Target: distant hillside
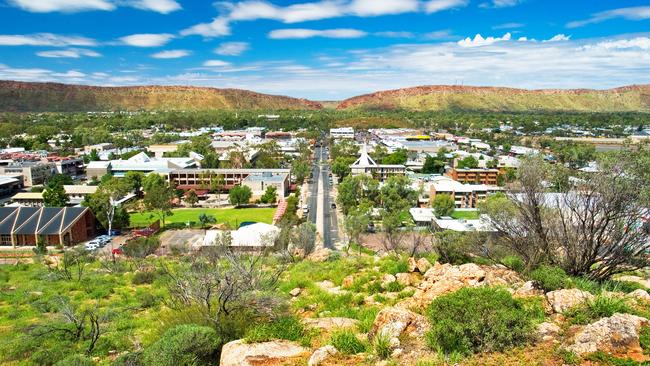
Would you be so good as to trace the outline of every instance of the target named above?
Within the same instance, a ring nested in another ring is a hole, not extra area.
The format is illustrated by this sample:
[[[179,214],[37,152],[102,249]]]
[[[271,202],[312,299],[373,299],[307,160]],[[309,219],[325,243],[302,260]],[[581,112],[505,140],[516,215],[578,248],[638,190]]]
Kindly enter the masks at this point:
[[[322,109],[321,103],[282,96],[269,95],[243,90],[180,86],[101,87],[47,83],[31,83],[11,81],[0,81],[0,111],[27,112],[49,111],[54,112],[131,110],[197,110],[220,109],[226,110],[245,109]]]
[[[401,109],[417,111],[461,110],[488,111],[579,111],[600,112],[637,111],[650,112],[650,85],[636,85],[607,90],[590,90],[586,89],[566,90],[530,90],[507,88],[484,87],[448,86],[424,86],[379,92],[355,97],[345,100],[338,105],[337,109],[373,109],[386,110]]]

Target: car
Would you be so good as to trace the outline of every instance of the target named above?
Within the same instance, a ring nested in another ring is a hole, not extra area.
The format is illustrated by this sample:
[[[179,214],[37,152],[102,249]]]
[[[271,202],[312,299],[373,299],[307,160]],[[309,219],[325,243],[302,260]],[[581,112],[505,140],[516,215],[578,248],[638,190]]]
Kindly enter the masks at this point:
[[[109,242],[113,239],[110,236],[106,235],[102,235],[95,238],[95,240],[97,240],[101,242]]]
[[[367,226],[367,232],[370,233],[375,233],[375,227],[374,222],[370,222]]]
[[[117,247],[119,248],[115,248],[112,250],[112,254],[120,255],[123,254],[123,251],[121,247]]]
[[[303,213],[307,214],[308,212],[309,214],[309,206],[305,205],[304,207],[303,205]]]
[[[336,209],[336,204],[335,203],[331,203],[331,207],[332,209]]]
[[[86,243],[84,246],[85,250],[90,251],[91,251],[95,250],[99,248],[99,244],[96,242],[91,241],[91,242]]]

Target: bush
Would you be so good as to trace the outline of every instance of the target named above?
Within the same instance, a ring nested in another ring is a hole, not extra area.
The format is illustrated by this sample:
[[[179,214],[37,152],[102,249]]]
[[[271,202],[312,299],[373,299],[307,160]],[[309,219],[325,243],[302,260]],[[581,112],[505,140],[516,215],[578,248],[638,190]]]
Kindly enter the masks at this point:
[[[344,354],[357,354],[363,352],[365,352],[367,348],[367,344],[358,339],[355,333],[349,330],[339,330],[332,333],[329,343],[335,347],[338,351]]]
[[[506,290],[491,288],[463,288],[457,292],[436,298],[428,308],[428,313],[432,326],[427,335],[427,342],[431,348],[449,354],[455,352],[467,355],[476,352],[482,352],[501,351],[507,348],[521,344],[529,340],[534,327],[534,320],[535,316],[522,302],[513,298]]]
[[[254,343],[270,341],[276,339],[281,339],[293,341],[299,341],[307,334],[301,321],[296,316],[291,315],[280,317],[267,324],[258,325],[252,328],[246,333],[245,340],[248,343]]]
[[[571,286],[571,280],[567,274],[560,268],[552,266],[542,265],[530,273],[530,278],[536,282],[545,292],[552,291]]]
[[[524,262],[520,257],[512,255],[504,257],[501,261],[501,263],[510,269],[520,273],[524,271],[525,267],[525,263]]]
[[[55,362],[55,366],[94,366],[95,364],[92,360],[85,356],[81,355],[72,355],[56,363]]]
[[[156,278],[157,277],[155,272],[151,271],[137,271],[134,275],[132,280],[132,284],[136,285],[147,284],[151,284]]]
[[[156,342],[144,351],[143,363],[149,365],[173,366],[184,365],[209,365],[213,364],[218,352],[218,348],[221,342],[215,330],[209,327],[193,325],[179,325],[169,330]]]
[[[587,324],[598,319],[611,316],[617,313],[628,313],[632,310],[626,303],[625,299],[601,295],[597,295],[593,301],[589,301],[586,305],[578,307],[568,310],[565,314],[572,324]]]
[[[645,326],[643,327],[642,327],[639,333],[639,339],[640,345],[644,351],[644,355],[650,353],[650,326]]]
[[[132,352],[119,356],[110,366],[141,366],[142,364],[141,357],[142,359],[142,352]]]

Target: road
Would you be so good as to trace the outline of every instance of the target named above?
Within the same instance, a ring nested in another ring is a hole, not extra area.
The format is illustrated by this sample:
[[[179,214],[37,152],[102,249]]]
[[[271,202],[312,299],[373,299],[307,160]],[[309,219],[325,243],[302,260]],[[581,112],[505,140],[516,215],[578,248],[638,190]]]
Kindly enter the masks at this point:
[[[308,204],[310,210],[307,218],[316,225],[317,231],[322,239],[324,247],[334,249],[334,243],[338,241],[338,231],[337,220],[335,210],[331,208],[333,201],[331,195],[332,184],[330,184],[329,175],[329,168],[327,152],[323,147],[316,147],[315,154],[314,165],[312,171],[312,181],[309,186],[310,195]]]

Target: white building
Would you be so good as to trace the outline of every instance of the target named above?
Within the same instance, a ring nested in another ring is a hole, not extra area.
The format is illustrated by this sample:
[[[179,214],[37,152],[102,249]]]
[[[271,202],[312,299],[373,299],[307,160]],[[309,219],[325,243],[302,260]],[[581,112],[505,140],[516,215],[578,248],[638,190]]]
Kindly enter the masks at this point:
[[[352,127],[342,127],[340,128],[334,128],[330,129],[330,136],[335,139],[352,139],[355,137],[354,130]]]
[[[361,150],[361,156],[350,166],[351,170],[351,175],[354,176],[364,174],[369,175],[383,183],[389,176],[398,175],[404,175],[406,172],[406,167],[403,165],[397,165],[377,164],[368,154],[366,145],[364,145]]]

